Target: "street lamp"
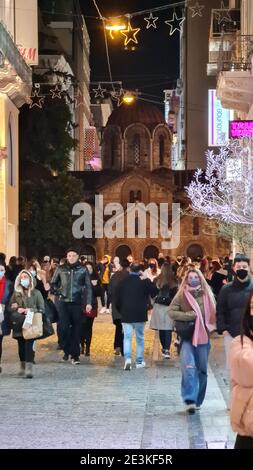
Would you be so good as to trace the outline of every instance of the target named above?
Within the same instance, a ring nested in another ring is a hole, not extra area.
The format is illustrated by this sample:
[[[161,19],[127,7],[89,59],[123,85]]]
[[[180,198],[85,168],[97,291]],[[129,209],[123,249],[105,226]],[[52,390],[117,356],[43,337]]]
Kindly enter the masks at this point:
[[[126,29],[126,25],[124,24],[120,24],[118,19],[112,19],[110,23],[108,23],[105,27],[105,29],[109,31],[110,33],[111,38],[114,39],[114,37],[113,33],[117,33],[121,31]]]
[[[123,97],[123,102],[128,105],[130,105],[134,103],[136,98],[135,95],[129,92],[126,92]]]

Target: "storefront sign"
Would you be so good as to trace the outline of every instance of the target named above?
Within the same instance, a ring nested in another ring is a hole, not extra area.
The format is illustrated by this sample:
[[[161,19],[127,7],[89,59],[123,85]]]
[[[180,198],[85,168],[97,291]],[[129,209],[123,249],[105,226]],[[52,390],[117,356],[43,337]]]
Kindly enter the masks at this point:
[[[239,138],[248,137],[252,138],[253,136],[253,121],[239,120],[235,120],[237,121],[230,121],[229,124],[229,137],[234,139]]]
[[[38,13],[37,0],[26,0],[24,3],[24,0],[15,0],[15,41],[19,49],[21,54],[26,62],[30,65],[38,65]]]
[[[209,90],[208,95],[209,122],[208,125],[208,146],[224,146],[228,143],[229,137],[229,121],[231,117],[231,110],[223,108],[220,101],[217,97],[216,90]]]

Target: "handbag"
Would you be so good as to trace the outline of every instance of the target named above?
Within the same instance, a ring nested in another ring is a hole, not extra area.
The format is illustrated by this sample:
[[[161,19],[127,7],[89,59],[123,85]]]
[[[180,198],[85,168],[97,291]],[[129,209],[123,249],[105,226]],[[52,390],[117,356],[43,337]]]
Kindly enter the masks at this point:
[[[172,299],[171,295],[170,290],[162,288],[161,288],[158,295],[155,298],[155,303],[158,304],[168,306],[170,305]]]
[[[43,332],[42,336],[37,339],[44,339],[55,334],[54,329],[50,320],[50,319],[47,315],[43,315],[42,319],[43,323]]]
[[[90,317],[88,318],[93,318],[97,317],[97,310],[95,309],[91,309],[91,311],[89,312],[87,312],[86,308],[83,312],[83,316]]]
[[[195,325],[195,320],[189,321],[185,321],[175,320],[175,329],[177,333],[181,340],[186,341],[190,341],[192,338],[194,333]]]
[[[32,323],[30,325],[27,321],[26,322],[27,318],[25,319],[22,330],[23,338],[27,340],[30,339],[36,339],[42,336],[43,334],[43,328],[42,313],[38,312],[34,312],[33,315],[32,319]]]

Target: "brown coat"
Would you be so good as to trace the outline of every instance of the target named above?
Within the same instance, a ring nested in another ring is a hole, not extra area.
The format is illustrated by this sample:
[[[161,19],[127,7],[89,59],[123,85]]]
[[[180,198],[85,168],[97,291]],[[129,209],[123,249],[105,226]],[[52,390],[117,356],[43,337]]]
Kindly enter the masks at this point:
[[[240,435],[253,437],[253,341],[247,337],[244,336],[243,341],[243,348],[241,342],[241,337],[237,336],[231,343],[229,359],[231,372],[232,388],[230,411],[230,417],[232,429]]]
[[[171,319],[175,320],[186,321],[193,321],[196,317],[196,313],[192,309],[185,296],[179,292],[174,298],[168,309],[168,313]],[[198,303],[204,318],[204,311],[203,292],[200,288],[192,292],[195,298]]]

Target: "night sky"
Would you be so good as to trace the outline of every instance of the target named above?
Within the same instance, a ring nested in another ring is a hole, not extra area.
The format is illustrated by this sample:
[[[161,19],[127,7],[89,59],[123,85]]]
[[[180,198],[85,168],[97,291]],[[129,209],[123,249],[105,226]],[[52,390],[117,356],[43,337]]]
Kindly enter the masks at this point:
[[[143,98],[157,101],[163,104],[164,95],[162,91],[166,88],[174,88],[178,77],[179,63],[179,33],[175,32],[173,36],[169,36],[169,26],[163,22],[172,18],[173,9],[153,13],[154,17],[158,16],[157,29],[152,28],[146,29],[147,24],[144,20],[149,14],[142,15],[131,19],[131,25],[142,29],[137,36],[139,43],[134,51],[124,51],[124,38],[121,34],[113,41],[108,34],[108,40],[113,80],[122,81],[124,89],[139,90]],[[101,21],[90,18],[86,16],[99,16],[91,0],[80,0],[91,40],[91,81],[104,81],[109,80],[105,51],[103,30]],[[103,16],[108,17],[138,11],[171,3],[175,3],[176,0],[96,0]],[[181,10],[177,10],[178,16],[182,16]]]

